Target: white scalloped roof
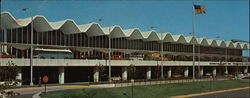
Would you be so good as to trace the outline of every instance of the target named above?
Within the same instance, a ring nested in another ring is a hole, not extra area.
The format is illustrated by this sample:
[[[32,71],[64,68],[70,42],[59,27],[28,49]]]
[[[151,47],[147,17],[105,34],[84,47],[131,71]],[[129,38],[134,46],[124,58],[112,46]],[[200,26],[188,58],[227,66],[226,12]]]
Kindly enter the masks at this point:
[[[240,49],[249,49],[249,45],[245,44],[236,43],[223,41],[224,40],[217,40],[202,38],[186,37],[182,35],[173,35],[169,32],[160,34],[155,31],[151,31],[141,32],[139,28],[136,28],[124,30],[119,26],[103,27],[103,28],[97,23],[92,23],[80,25],[77,25],[73,20],[69,19],[54,22],[50,22],[43,16],[38,16],[30,17],[22,19],[16,19],[8,12],[2,12],[1,15],[1,19],[0,23],[2,29],[12,29],[17,28],[24,27],[28,25],[33,21],[34,25],[34,29],[38,32],[44,32],[49,31],[56,30],[60,29],[63,33],[68,34],[82,33],[86,33],[89,36],[96,36],[109,35],[111,32],[111,37],[114,38],[126,38],[130,40],[134,40],[141,39],[145,41],[159,41],[163,40],[163,42],[168,42],[186,44],[199,44],[204,46],[219,47],[226,47]]]

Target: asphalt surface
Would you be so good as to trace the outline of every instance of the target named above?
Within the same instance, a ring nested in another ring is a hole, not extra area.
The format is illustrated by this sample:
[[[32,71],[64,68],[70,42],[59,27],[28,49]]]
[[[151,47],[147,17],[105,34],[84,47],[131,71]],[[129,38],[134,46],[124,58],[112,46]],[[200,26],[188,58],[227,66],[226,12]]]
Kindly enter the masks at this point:
[[[20,95],[11,97],[12,98],[32,98],[33,94],[28,94],[24,95]]]
[[[250,89],[242,89],[244,90],[239,90],[227,92],[212,94],[199,96],[191,97],[194,98],[250,98],[250,94],[249,93]]]
[[[40,92],[44,92],[44,87],[32,87],[30,88],[20,88],[12,89],[12,91],[16,92],[14,93],[18,93],[21,95],[17,95],[10,98],[32,98],[33,95]],[[79,89],[91,87],[89,86],[73,85],[66,85],[64,86],[51,86],[47,87],[47,92],[52,91],[66,90],[69,89]]]

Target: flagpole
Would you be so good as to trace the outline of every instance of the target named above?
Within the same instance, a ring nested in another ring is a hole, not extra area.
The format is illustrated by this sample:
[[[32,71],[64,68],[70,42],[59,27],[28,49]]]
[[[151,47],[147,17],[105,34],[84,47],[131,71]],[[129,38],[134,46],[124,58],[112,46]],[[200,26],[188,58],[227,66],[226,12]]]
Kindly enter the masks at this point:
[[[193,8],[192,17],[192,35],[195,39],[195,9]],[[193,42],[193,82],[195,78],[195,45]],[[192,0],[192,3],[194,8],[194,0]]]

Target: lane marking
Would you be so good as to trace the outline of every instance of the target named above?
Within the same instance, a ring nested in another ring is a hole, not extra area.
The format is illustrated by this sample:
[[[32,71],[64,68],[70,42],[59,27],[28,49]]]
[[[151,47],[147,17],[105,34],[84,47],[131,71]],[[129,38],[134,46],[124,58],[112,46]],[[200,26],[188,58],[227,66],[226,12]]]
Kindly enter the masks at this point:
[[[174,96],[170,98],[184,98],[191,97],[200,96],[214,94],[228,92],[240,90],[249,89],[250,87],[245,87],[241,88],[237,88],[224,90],[223,90],[208,92],[200,93],[196,94],[192,94],[179,96]]]

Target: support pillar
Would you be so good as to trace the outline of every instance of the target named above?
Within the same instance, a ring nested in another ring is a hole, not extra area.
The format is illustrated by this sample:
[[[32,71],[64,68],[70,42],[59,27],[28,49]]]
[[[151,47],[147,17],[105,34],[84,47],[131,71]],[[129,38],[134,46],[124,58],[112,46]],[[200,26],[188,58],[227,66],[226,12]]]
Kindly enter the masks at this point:
[[[8,43],[7,42],[7,29],[4,29],[4,42]],[[5,45],[2,46],[2,51],[3,53],[7,53],[7,46]]]
[[[227,75],[228,75],[228,68],[229,67],[225,66],[225,70],[224,74]]]
[[[204,73],[203,68],[204,67],[200,67],[200,71],[199,76],[202,77]]]
[[[16,80],[22,80],[22,71],[20,69],[20,73],[19,71],[16,77]],[[17,85],[18,86],[22,86],[22,82],[18,82]]]
[[[146,79],[151,79],[151,67],[148,67],[146,75],[147,75]]]
[[[94,77],[94,82],[99,82],[99,71],[95,69],[94,70],[94,74],[93,79]]]
[[[2,45],[0,45],[0,53],[2,53]]]
[[[127,80],[127,67],[122,67],[122,80]]]
[[[7,48],[9,48],[5,45],[2,46],[2,51],[3,53],[7,53]]]
[[[214,78],[216,75],[216,67],[213,67],[213,69],[212,74]]]
[[[24,58],[24,50],[21,50],[21,57]]]
[[[64,71],[65,71],[64,67],[59,67],[59,71],[58,69],[59,73],[59,84],[64,84]]]
[[[187,66],[184,71],[184,77],[188,77],[189,71]]]
[[[168,72],[168,78],[171,78],[171,72],[172,74],[171,69],[171,67],[169,67],[167,74]]]
[[[248,67],[245,67],[244,72],[244,74],[247,74],[248,72]]]

